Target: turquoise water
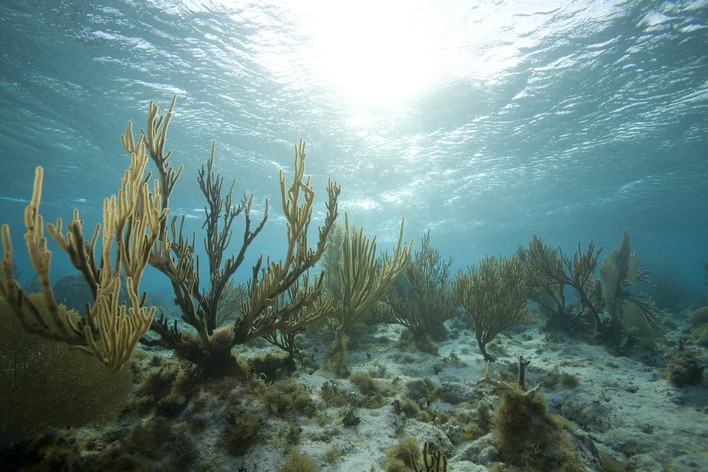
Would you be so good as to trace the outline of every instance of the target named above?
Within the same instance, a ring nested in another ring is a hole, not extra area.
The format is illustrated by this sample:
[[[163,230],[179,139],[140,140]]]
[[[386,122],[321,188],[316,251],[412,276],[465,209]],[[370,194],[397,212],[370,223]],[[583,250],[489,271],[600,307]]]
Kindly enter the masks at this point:
[[[7,1],[0,2],[0,215],[3,223],[10,223],[20,265],[23,208],[30,195],[35,166],[46,168],[42,212],[48,222],[78,207],[88,226],[97,223],[103,198],[114,192],[127,161],[118,139],[130,119],[142,126],[148,101],[154,98],[164,110],[175,93],[178,102],[168,142],[174,164],[186,167],[172,199],[173,214],[185,214],[196,232],[200,228],[204,202],[196,184],[196,171],[208,157],[212,140],[217,142],[217,172],[237,180],[236,193],[253,192],[260,213],[266,198],[271,202],[271,219],[250,253],[280,256],[285,239],[279,206],[278,171],[292,168],[292,146],[301,136],[308,141],[308,169],[320,198],[316,218],[323,218],[326,178],[330,176],[342,185],[341,209],[386,249],[392,246],[401,217],[406,218],[406,237],[419,239],[430,228],[432,243],[454,259],[456,268],[475,263],[486,254],[509,254],[536,235],[569,253],[591,241],[611,251],[627,227],[641,263],[659,276],[676,277],[683,286],[701,288],[703,281],[702,261],[708,261],[708,51],[708,2],[607,1],[391,2],[338,2]],[[70,272],[64,256],[55,250],[53,279]],[[246,267],[238,277],[250,277]]]

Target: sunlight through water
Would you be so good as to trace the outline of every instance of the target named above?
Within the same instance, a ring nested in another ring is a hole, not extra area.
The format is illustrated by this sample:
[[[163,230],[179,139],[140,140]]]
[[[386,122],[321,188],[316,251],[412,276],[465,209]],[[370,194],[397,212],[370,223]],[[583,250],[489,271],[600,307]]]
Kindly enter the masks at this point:
[[[178,95],[169,146],[185,170],[171,203],[196,224],[202,216],[199,189],[194,178],[212,141],[217,142],[217,166],[229,179],[237,178],[237,192],[253,193],[258,201],[278,198],[278,171],[291,172],[293,143],[301,137],[308,141],[308,170],[319,193],[330,177],[342,185],[341,211],[385,245],[397,237],[401,217],[405,217],[407,234],[418,237],[428,228],[464,261],[485,255],[512,251],[536,233],[549,234],[567,248],[589,238],[600,244],[614,244],[625,227],[635,232],[637,248],[658,246],[675,234],[693,241],[705,240],[704,202],[707,86],[705,0],[678,2],[639,0],[378,0],[343,1],[305,0],[109,0],[98,2],[27,2],[0,1],[0,51],[4,60],[0,69],[0,139],[6,159],[0,197],[7,219],[22,227],[22,210],[35,165],[47,168],[47,194],[62,195],[44,204],[53,219],[78,203],[88,225],[101,216],[100,203],[122,170],[121,149],[117,137],[129,119],[142,126],[147,101],[154,98],[163,109],[174,94]],[[683,260],[700,259],[705,243],[680,250]],[[72,185],[75,170],[102,178]],[[280,236],[277,227],[260,238],[266,248]],[[271,223],[282,225],[277,205],[271,205]]]
[[[414,2],[384,2],[372,0],[347,3],[325,1],[305,2],[298,9],[304,33],[308,36],[312,65],[321,76],[325,83],[357,104],[398,104],[412,98],[431,85],[440,66],[437,50],[441,43],[441,32],[431,27],[425,16],[426,11]]]
[[[348,3],[321,1],[296,3],[295,11],[304,35],[307,39],[307,54],[315,73],[319,75],[325,87],[331,87],[356,105],[394,106],[404,104],[441,82],[454,78],[454,55],[458,53],[454,46],[462,32],[455,28],[457,8],[436,9],[434,3],[423,1],[398,1],[384,2],[372,0]],[[479,72],[482,76],[490,68],[480,63]],[[493,65],[497,58],[487,57],[484,63]]]

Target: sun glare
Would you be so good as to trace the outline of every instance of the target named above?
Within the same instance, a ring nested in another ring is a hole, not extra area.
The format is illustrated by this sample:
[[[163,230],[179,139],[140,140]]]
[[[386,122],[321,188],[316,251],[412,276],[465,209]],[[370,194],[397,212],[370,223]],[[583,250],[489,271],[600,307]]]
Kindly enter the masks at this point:
[[[436,50],[439,46],[435,39],[434,31],[426,20],[423,9],[415,7],[415,2],[361,0],[356,2],[338,2],[332,1],[304,2],[298,7],[309,42],[312,65],[325,83],[356,102],[368,105],[388,105],[403,102],[415,96],[432,84],[437,72]]]

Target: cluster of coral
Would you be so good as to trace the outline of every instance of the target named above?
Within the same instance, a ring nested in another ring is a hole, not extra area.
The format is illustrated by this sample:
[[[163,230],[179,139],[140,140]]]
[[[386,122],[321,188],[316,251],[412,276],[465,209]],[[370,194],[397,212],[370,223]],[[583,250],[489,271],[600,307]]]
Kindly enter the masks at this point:
[[[520,355],[512,363],[518,374],[516,381],[493,376],[487,367],[480,379],[467,385],[481,393],[473,400],[450,400],[453,393],[422,379],[402,385],[380,365],[367,373],[352,370],[349,360],[378,362],[366,351],[391,342],[376,335],[381,329],[397,333],[402,364],[408,352],[440,358],[439,343],[470,331],[485,363],[506,355],[497,340],[500,333],[534,324],[548,336],[564,336],[604,345],[618,356],[658,342],[666,321],[663,312],[634,285],[648,280],[648,273],[640,268],[626,231],[619,246],[600,261],[601,248],[579,248],[572,258],[536,238],[509,257],[487,257],[452,276],[452,259],[445,259],[424,233],[419,250],[404,241],[404,221],[393,254],[377,253],[376,239],[338,219],[339,186],[331,180],[326,187],[325,217],[312,243],[308,237],[316,195],[305,172],[305,142],[295,145],[292,181],[280,174],[281,208],[287,221],[283,260],[257,259],[247,284],[235,284],[234,277],[268,218],[268,205],[261,220],[252,221],[253,195],[233,203],[234,182],[225,190],[223,177],[214,172],[214,151],[197,176],[206,204],[203,238],[208,280],[201,280],[196,238],[184,233],[184,220],[170,214],[170,199],[183,169],[172,166],[166,140],[175,100],[163,116],[154,102],[149,104],[147,124],[136,140],[130,122],[121,140],[130,161],[117,193],[104,201],[103,220],[87,238],[77,209],[65,229],[61,219],[46,226],[40,213],[43,169],[37,169],[32,198],[25,210],[25,240],[37,281],[32,289],[22,286],[15,271],[9,226],[3,225],[2,295],[0,315],[1,394],[0,465],[27,470],[263,470],[241,458],[252,456],[268,431],[282,447],[280,471],[321,470],[313,460],[295,447],[303,433],[297,418],[307,417],[326,435],[335,428],[313,398],[337,412],[336,427],[363,428],[360,409],[387,409],[394,418],[391,435],[398,440],[379,461],[385,471],[445,471],[456,447],[475,436],[487,436],[494,470],[624,470],[619,462],[602,453],[565,418],[549,412],[540,385],[529,388],[524,374],[530,362]],[[691,316],[693,332],[664,357],[666,376],[675,386],[701,385],[708,313],[704,307]],[[49,273],[51,258],[45,229],[79,273],[52,286]],[[165,277],[173,291],[163,303],[139,290],[142,276],[149,265]],[[292,379],[321,369],[328,378],[313,391]],[[439,427],[411,438],[397,422],[406,419]],[[235,460],[223,466],[209,466],[208,450],[217,449]],[[319,459],[333,468],[345,452],[332,446]],[[468,404],[470,408],[445,411],[431,407],[443,397],[449,405]],[[237,248],[231,245],[236,218],[242,218],[244,228]],[[89,426],[95,437],[76,437],[76,428]],[[186,439],[219,430],[201,441]],[[149,163],[155,167],[157,178],[150,182]],[[451,352],[450,363],[461,361]]]

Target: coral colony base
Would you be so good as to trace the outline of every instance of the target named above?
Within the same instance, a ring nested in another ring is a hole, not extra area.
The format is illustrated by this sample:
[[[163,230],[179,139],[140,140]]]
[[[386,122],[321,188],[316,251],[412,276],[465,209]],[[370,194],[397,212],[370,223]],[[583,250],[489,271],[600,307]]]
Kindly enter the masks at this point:
[[[172,165],[165,143],[175,99],[164,116],[151,101],[146,128],[135,139],[130,122],[121,140],[130,160],[117,194],[105,200],[102,224],[87,238],[77,209],[69,225],[44,223],[40,211],[43,169],[37,169],[32,198],[25,211],[25,241],[36,278],[23,286],[18,279],[9,226],[3,225],[2,297],[0,315],[0,464],[4,470],[375,471],[696,471],[708,468],[705,366],[708,341],[708,308],[704,300],[683,300],[684,309],[668,312],[636,288],[649,280],[631,249],[627,231],[618,247],[605,255],[592,244],[571,256],[535,238],[511,256],[488,257],[452,276],[448,260],[432,245],[430,232],[423,235],[418,249],[404,239],[404,220],[392,255],[376,252],[376,241],[338,216],[339,186],[331,180],[326,187],[325,216],[312,241],[308,240],[316,194],[305,172],[305,142],[296,144],[292,182],[280,174],[281,207],[287,221],[282,260],[257,259],[246,285],[233,282],[251,244],[266,227],[268,204],[260,221],[251,221],[252,195],[232,203],[233,183],[224,192],[223,177],[214,172],[214,151],[197,176],[206,204],[203,236],[209,281],[201,280],[195,238],[183,232],[183,221],[170,214],[169,201],[183,170]],[[44,230],[75,266],[78,275],[50,284],[51,251]],[[172,292],[142,293],[139,284],[148,264],[164,276]],[[655,285],[655,299],[671,300],[665,286]],[[240,217],[244,233],[235,239],[232,224]],[[151,161],[158,177],[151,183],[146,168]]]

